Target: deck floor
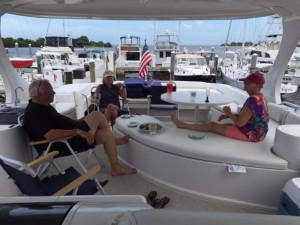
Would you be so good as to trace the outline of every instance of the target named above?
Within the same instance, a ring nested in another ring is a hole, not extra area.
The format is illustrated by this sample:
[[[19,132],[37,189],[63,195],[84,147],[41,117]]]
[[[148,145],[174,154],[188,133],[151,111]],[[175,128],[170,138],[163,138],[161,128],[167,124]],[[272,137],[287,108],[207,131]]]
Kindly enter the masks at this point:
[[[170,197],[170,201],[165,208],[170,209],[199,210],[201,211],[226,212],[256,213],[265,213],[263,212],[255,211],[252,209],[211,201],[201,199],[190,196],[173,191],[160,186],[150,182],[146,180],[138,174],[132,175],[120,176],[112,177],[110,174],[110,165],[107,157],[103,150],[103,146],[98,146],[96,149],[97,154],[100,158],[104,167],[97,177],[100,181],[108,178],[109,182],[104,188],[107,194],[114,195],[141,195],[146,197],[150,191],[154,190],[158,192],[158,198],[166,196]],[[72,165],[79,170],[71,155],[67,157],[55,159],[62,168],[67,166]],[[96,164],[96,160],[92,157],[91,161],[89,162],[88,167],[89,168]],[[85,158],[85,153],[78,154],[80,158]],[[53,168],[49,169],[49,173],[53,173]]]

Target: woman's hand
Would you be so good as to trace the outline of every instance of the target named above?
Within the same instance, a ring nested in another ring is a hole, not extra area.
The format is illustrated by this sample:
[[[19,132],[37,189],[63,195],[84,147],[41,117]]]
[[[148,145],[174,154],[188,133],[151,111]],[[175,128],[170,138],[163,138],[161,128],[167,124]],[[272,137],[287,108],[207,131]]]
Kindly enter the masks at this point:
[[[120,90],[124,90],[122,89],[126,86],[122,83],[117,83],[116,85]]]
[[[224,105],[223,110],[224,113],[219,116],[218,120],[219,122],[225,119],[230,118],[230,115],[232,115],[231,108],[229,106],[225,106]]]
[[[226,116],[228,115],[223,114],[221,114],[218,119],[219,122],[230,117]]]
[[[232,114],[231,109],[229,106],[224,106],[223,109],[224,114],[228,116],[230,116]]]

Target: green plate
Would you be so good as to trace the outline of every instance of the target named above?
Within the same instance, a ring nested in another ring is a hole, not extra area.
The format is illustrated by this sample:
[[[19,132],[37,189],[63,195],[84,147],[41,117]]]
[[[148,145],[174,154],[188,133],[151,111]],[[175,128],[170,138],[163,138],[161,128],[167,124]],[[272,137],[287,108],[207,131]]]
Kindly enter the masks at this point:
[[[139,123],[134,121],[130,122],[126,125],[129,127],[137,127]]]
[[[194,139],[204,139],[206,135],[204,134],[206,133],[198,132],[194,132],[196,133],[192,133],[188,135],[189,138]]]
[[[131,116],[130,114],[123,114],[125,115],[121,115],[120,118],[124,119],[128,119],[132,117]]]

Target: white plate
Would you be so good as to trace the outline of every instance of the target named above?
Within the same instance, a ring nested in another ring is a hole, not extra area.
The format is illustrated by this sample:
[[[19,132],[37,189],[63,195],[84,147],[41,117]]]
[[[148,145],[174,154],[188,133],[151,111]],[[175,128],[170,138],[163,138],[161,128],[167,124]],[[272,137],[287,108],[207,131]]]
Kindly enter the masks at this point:
[[[134,121],[130,122],[126,125],[129,127],[137,127],[139,123]]]
[[[196,133],[192,133],[188,135],[189,138],[194,139],[204,139],[206,135],[204,134],[206,133],[197,132]]]
[[[123,114],[125,115],[121,115],[120,118],[124,119],[128,119],[132,117],[131,116],[130,114]]]

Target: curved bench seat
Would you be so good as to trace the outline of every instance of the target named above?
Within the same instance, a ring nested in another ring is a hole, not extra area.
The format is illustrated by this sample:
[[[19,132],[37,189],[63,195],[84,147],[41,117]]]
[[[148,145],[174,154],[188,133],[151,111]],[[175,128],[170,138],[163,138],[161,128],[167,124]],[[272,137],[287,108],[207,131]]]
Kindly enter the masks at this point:
[[[140,175],[153,182],[168,188],[187,194],[205,199],[217,201],[271,212],[275,212],[279,201],[282,190],[286,182],[292,178],[300,176],[300,171],[289,169],[287,161],[273,154],[271,150],[273,143],[277,124],[270,123],[270,131],[265,140],[257,143],[251,143],[235,140],[211,133],[207,133],[205,140],[198,140],[190,139],[188,136],[192,131],[176,128],[171,122],[165,124],[165,128],[156,135],[152,136],[139,131],[138,127],[127,127],[128,123],[134,121],[141,123],[150,122],[161,122],[153,117],[137,115],[128,119],[117,118],[113,131],[118,136],[126,134],[131,136],[128,144],[118,146],[118,153],[120,161],[125,164],[131,166],[136,167]],[[233,172],[229,170],[231,164],[242,165],[245,170],[244,172],[237,171]]]
[[[172,123],[165,124],[165,129],[157,135],[153,137],[138,131],[138,128],[128,128],[127,124],[131,121],[136,121],[140,123],[147,122],[156,122],[163,123],[158,120],[149,116],[144,115],[142,116],[136,116],[129,119],[118,119],[118,120],[115,126],[121,131],[128,134],[136,140],[146,145],[159,150],[185,157],[202,160],[230,164],[235,164],[253,167],[256,167],[268,169],[277,169],[282,170],[287,169],[287,161],[275,155],[271,151],[275,134],[275,129],[271,129],[265,140],[257,143],[253,143],[235,140],[213,133],[206,133],[205,139],[201,140],[193,140],[187,136],[194,131],[176,128]]]

